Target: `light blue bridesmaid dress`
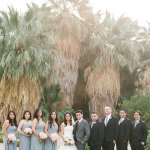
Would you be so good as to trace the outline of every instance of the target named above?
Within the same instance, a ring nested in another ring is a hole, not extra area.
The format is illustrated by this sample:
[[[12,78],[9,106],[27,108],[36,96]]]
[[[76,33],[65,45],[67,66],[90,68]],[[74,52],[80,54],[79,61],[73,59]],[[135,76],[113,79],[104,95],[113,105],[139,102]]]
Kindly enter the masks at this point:
[[[27,136],[23,135],[20,134],[20,143],[19,150],[30,150],[31,148],[31,136]],[[32,128],[32,124],[30,123],[26,123],[28,124],[24,124],[21,130],[22,130],[23,133],[24,131],[24,129],[27,128]]]
[[[16,150],[17,149],[16,146],[16,142],[13,142],[9,143],[8,144],[7,139],[4,135],[3,142],[4,150]],[[16,132],[17,128],[14,124],[14,126],[9,125],[9,126],[6,131],[7,135],[11,134],[15,134],[16,136]]]
[[[32,134],[31,139],[31,150],[45,150],[45,143],[38,139],[37,138],[34,134]],[[44,132],[45,122],[39,122],[36,127],[36,129],[35,129],[37,133],[39,133]]]
[[[52,142],[49,138],[46,140],[45,146],[45,150],[56,150],[57,142],[53,143]],[[57,133],[58,131],[58,126],[56,123],[52,124],[51,128],[49,125],[48,131],[49,135],[52,133]]]

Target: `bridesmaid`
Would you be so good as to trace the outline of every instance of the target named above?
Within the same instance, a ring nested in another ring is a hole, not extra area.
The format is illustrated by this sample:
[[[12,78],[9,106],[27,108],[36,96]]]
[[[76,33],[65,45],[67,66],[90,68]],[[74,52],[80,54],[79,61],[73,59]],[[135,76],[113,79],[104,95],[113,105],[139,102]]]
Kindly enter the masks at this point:
[[[22,119],[19,124],[17,131],[19,132],[20,136],[20,145],[19,150],[30,150],[31,148],[31,136],[29,135],[25,135],[27,134],[23,131],[27,128],[33,129],[32,128],[31,113],[31,112],[27,110],[25,111],[24,111]]]
[[[5,150],[14,150],[18,149],[16,147],[16,141],[14,142],[10,142],[8,138],[8,135],[11,134],[15,135],[16,136],[17,125],[16,116],[15,112],[14,111],[10,111],[7,116],[7,118],[4,123],[2,127],[2,132],[4,135],[3,141],[4,149]]]
[[[52,134],[55,135],[52,133],[56,133],[55,136],[58,134],[59,125],[58,121],[57,112],[56,111],[52,111],[49,115],[49,120],[47,122],[45,126],[45,133],[47,133],[48,137],[48,138],[45,144],[45,150],[56,150],[57,142],[52,142],[51,136]]]
[[[45,123],[44,120],[44,112],[39,108],[38,107],[35,111],[34,116],[34,118],[32,122],[32,131],[33,133],[31,139],[31,150],[44,150],[44,146],[45,148],[44,144],[40,138],[39,133],[44,132]]]

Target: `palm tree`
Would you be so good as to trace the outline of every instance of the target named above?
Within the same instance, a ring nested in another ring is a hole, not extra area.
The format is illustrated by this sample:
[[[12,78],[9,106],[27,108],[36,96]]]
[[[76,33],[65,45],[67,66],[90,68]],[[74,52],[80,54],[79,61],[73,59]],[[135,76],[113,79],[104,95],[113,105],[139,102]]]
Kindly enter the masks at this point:
[[[140,62],[135,71],[135,78],[136,76],[135,83],[136,87],[140,92],[140,94],[145,95],[145,94],[149,94],[150,88],[149,80],[150,70],[150,27],[146,28],[143,27],[141,32],[139,33],[141,34],[134,39],[140,50]]]
[[[54,29],[54,34],[55,44],[57,48],[58,60],[60,60],[56,62],[54,66],[55,69],[53,78],[57,80],[54,81],[59,84],[64,95],[64,101],[61,102],[61,105],[65,107],[67,106],[72,107],[73,103],[73,99],[74,91],[78,75],[78,71],[80,54],[81,51],[80,44],[84,39],[86,34],[86,28],[78,15],[77,7],[72,4],[72,1],[66,0],[59,0],[55,1],[55,2],[51,0],[49,4],[52,8],[52,13],[53,11],[55,15],[54,22],[54,26],[58,28]]]
[[[121,16],[116,22],[107,11],[105,18],[102,23],[95,22],[94,29],[89,39],[88,45],[85,46],[91,51],[95,50],[95,56],[92,60],[90,65],[85,70],[85,74],[87,82],[86,87],[86,91],[89,97],[89,107],[90,111],[94,111],[99,112],[99,116],[103,116],[103,109],[105,105],[109,105],[113,108],[115,108],[117,104],[118,100],[120,96],[120,70],[126,66],[130,72],[133,72],[137,65],[139,61],[138,49],[136,50],[135,42],[131,39],[136,36],[139,32],[139,28],[135,22],[123,16]],[[99,17],[94,17],[99,20]]]
[[[39,105],[41,94],[41,84],[40,82],[42,78],[46,79],[49,77],[52,70],[52,58],[54,58],[53,51],[52,46],[51,48],[51,43],[47,44],[44,42],[50,41],[47,32],[43,30],[43,22],[42,17],[37,19],[35,12],[34,14],[34,9],[39,9],[35,5],[32,10],[30,6],[28,11],[24,15],[20,15],[15,9],[10,7],[8,13],[3,11],[1,12],[0,25],[1,34],[0,39],[0,66],[1,70],[0,89],[1,90],[0,97],[0,104],[1,121],[3,121],[7,114],[9,110],[15,110],[18,116],[21,116],[22,111],[28,109],[33,112],[35,108]]]

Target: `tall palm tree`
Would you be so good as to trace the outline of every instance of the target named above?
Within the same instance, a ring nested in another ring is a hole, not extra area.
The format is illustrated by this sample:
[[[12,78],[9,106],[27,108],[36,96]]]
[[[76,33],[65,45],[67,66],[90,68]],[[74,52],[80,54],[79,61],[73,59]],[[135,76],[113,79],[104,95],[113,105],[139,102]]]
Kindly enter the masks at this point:
[[[52,68],[52,58],[54,58],[53,51],[51,47],[51,43],[47,44],[44,42],[50,41],[47,32],[43,30],[43,23],[44,19],[35,17],[37,16],[31,11],[38,8],[34,6],[34,9],[29,8],[28,12],[21,16],[14,8],[10,8],[8,13],[3,11],[1,12],[0,25],[1,34],[0,39],[0,66],[1,70],[0,91],[1,89],[0,96],[0,104],[1,121],[3,121],[7,114],[9,110],[15,110],[18,116],[21,116],[22,110],[28,109],[33,112],[35,108],[39,105],[39,101],[41,96],[41,87],[40,82],[42,78],[47,79],[50,75]]]
[[[51,0],[49,4],[52,8],[52,12],[54,12],[56,17],[55,17],[53,21],[54,25],[58,28],[54,29],[54,34],[55,44],[57,48],[58,60],[60,60],[56,62],[54,66],[55,69],[53,78],[55,78],[57,83],[59,84],[64,95],[64,101],[62,101],[62,104],[65,108],[67,102],[67,106],[72,107],[73,103],[73,99],[74,91],[78,75],[78,71],[80,54],[81,51],[80,44],[84,39],[86,34],[86,28],[78,14],[77,7],[72,4],[72,1],[66,0],[59,0],[55,1],[55,2]]]
[[[89,97],[89,105],[90,111],[95,111],[99,112],[99,115],[102,116],[104,111],[103,112],[104,105],[109,105],[113,108],[115,108],[117,104],[118,100],[120,96],[120,69],[124,67],[128,67],[131,72],[136,68],[137,63],[139,62],[139,58],[138,51],[132,39],[134,37],[138,34],[140,28],[137,25],[137,24],[128,18],[121,16],[116,22],[109,13],[106,13],[106,16],[102,23],[96,21],[92,35],[88,45],[85,46],[89,47],[91,50],[95,49],[95,57],[91,64],[85,70],[86,79],[87,79],[86,91]]]
[[[150,88],[149,76],[150,74],[150,26],[147,28],[142,28],[142,31],[141,31],[139,36],[138,36],[134,39],[140,50],[140,62],[135,71],[135,77],[136,77],[135,81],[136,89],[137,87],[140,91],[140,92],[142,95],[149,94]]]

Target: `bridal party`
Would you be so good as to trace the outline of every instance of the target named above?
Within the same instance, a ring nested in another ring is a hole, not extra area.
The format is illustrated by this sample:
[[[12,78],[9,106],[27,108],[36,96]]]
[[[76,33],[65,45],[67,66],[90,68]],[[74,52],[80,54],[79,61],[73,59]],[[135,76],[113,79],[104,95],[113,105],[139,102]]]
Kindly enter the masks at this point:
[[[123,109],[119,110],[118,118],[112,115],[112,108],[109,106],[104,106],[104,114],[105,114],[103,118],[99,118],[97,112],[92,112],[90,115],[90,120],[84,120],[83,110],[77,110],[74,117],[70,112],[65,112],[63,120],[61,123],[58,117],[57,111],[51,111],[47,120],[45,120],[44,112],[41,108],[37,108],[32,116],[31,112],[29,110],[23,111],[22,118],[18,124],[17,119],[17,114],[13,111],[9,111],[9,112],[3,124],[2,128],[2,132],[4,136],[3,141],[3,150],[17,150],[17,145],[19,142],[19,150],[85,150],[87,146],[91,150],[115,150],[115,146],[117,150],[128,150],[128,146],[129,144],[132,150],[144,150],[147,141],[148,131],[146,123],[141,119],[142,115],[140,111],[136,110],[133,114],[133,120],[128,120],[126,111]]]

